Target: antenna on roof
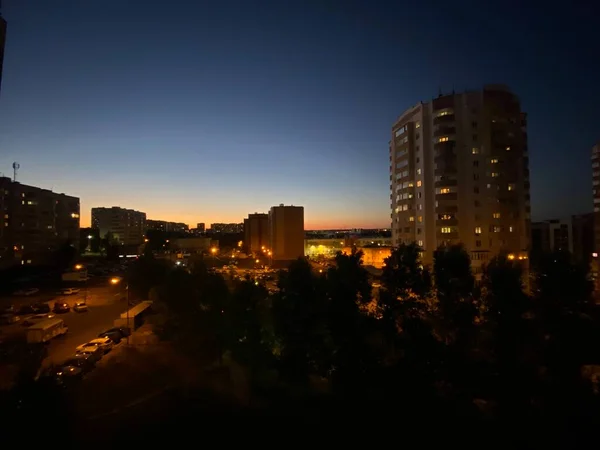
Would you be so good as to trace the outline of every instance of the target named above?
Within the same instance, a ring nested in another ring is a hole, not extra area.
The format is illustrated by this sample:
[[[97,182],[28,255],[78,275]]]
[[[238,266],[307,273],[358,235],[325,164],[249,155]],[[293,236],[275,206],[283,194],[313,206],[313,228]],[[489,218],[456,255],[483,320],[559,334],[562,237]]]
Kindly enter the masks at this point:
[[[442,97],[443,96],[442,91],[442,89],[440,85],[439,90],[438,97]]]
[[[19,167],[20,169],[20,164],[16,162],[15,161],[12,165],[13,171],[13,182],[16,182],[17,178],[17,174]]]

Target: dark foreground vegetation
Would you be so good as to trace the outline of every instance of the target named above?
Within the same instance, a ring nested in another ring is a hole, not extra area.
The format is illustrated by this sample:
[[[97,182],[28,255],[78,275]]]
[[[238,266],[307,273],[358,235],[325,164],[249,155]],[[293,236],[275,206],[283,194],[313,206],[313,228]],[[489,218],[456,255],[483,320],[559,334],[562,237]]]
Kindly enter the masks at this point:
[[[315,272],[307,261],[299,260],[279,276],[279,292],[271,295],[264,286],[252,280],[233,282],[197,263],[187,270],[172,269],[149,256],[141,257],[129,274],[130,288],[135,295],[155,300],[154,330],[163,342],[168,342],[188,359],[209,362],[226,389],[169,387],[164,393],[120,415],[98,419],[92,430],[72,409],[68,391],[35,386],[36,406],[12,419],[51,426],[87,443],[111,439],[151,443],[159,437],[174,443],[181,439],[201,445],[205,439],[276,441],[287,446],[306,438],[314,444],[327,434],[346,444],[359,436],[393,445],[421,446],[433,441],[516,448],[548,445],[575,448],[581,446],[598,430],[600,405],[595,374],[600,367],[600,317],[594,304],[586,269],[571,262],[569,254],[545,255],[530,276],[528,294],[523,287],[524,278],[519,262],[502,256],[489,261],[480,284],[475,281],[467,253],[459,246],[438,249],[432,269],[421,266],[418,247],[405,244],[394,251],[386,263],[377,293],[360,262],[361,254],[337,255],[334,266],[323,273]]]

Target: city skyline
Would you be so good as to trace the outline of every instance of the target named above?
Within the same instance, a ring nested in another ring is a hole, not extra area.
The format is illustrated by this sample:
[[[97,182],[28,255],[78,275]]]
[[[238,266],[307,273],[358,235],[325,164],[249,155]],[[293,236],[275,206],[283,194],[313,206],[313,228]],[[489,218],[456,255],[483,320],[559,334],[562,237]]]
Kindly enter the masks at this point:
[[[263,8],[230,1],[207,7],[179,1],[174,7],[148,0],[143,7],[110,0],[97,4],[55,3],[33,0],[27,3],[6,1],[2,13],[8,24],[0,113],[0,172],[10,176],[12,161],[20,162],[19,181],[81,198],[81,227],[89,226],[91,207],[118,206],[143,211],[151,218],[188,223],[241,222],[249,211],[263,212],[281,203],[305,206],[307,229],[389,227],[388,143],[390,126],[403,111],[442,92],[460,92],[496,82],[510,85],[528,113],[533,221],[591,211],[589,149],[599,138],[593,107],[598,94],[586,55],[593,51],[592,28],[584,25],[593,16],[578,8],[545,14],[542,20],[534,9],[523,8],[511,22],[511,34],[498,33],[508,12],[472,11],[458,4],[452,10],[419,4],[405,8],[344,2],[331,9],[316,2],[293,6],[261,1]],[[414,40],[420,21],[397,23],[396,17],[426,17],[432,24],[427,40]],[[558,36],[548,24],[560,19],[563,32]],[[576,25],[579,32],[576,43],[567,31]],[[570,126],[574,111],[578,111],[577,126]],[[469,21],[482,13],[488,20]]]

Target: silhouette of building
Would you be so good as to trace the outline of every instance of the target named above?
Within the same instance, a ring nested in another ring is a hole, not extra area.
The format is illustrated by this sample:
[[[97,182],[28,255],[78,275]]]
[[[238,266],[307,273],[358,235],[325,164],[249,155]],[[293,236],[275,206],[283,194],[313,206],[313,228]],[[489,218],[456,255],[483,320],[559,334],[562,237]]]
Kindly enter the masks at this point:
[[[168,232],[181,233],[185,233],[189,232],[189,226],[184,223],[180,223],[158,220],[146,219],[146,230],[150,230]]]
[[[264,213],[255,213],[253,214],[249,214],[248,218],[244,219],[244,245],[248,253],[257,253],[270,246],[269,235],[269,215]]]
[[[210,229],[210,233],[213,234],[221,233],[224,234],[228,234],[243,233],[243,223],[212,223]]]
[[[205,233],[206,230],[205,223],[197,223],[196,232],[199,233]]]
[[[50,253],[66,243],[79,248],[80,208],[79,198],[16,182],[7,177],[0,177],[0,209],[2,213],[0,220],[0,264],[9,265],[16,262],[22,264],[37,264],[45,262]]]
[[[92,227],[97,229],[101,238],[104,239],[109,232],[112,236],[112,242],[124,246],[136,246],[142,244],[144,240],[144,236],[147,228],[146,223],[146,214],[135,210],[122,208],[114,206],[109,208],[105,207],[98,207],[92,208]]]
[[[300,206],[285,206],[282,203],[278,206],[274,206],[270,209],[268,217],[269,221],[269,235],[270,243],[269,247],[272,253],[271,258],[273,262],[290,262],[304,256],[304,208]]]
[[[394,245],[416,242],[423,248],[423,261],[428,264],[432,263],[434,250],[440,245],[462,243],[470,254],[476,274],[480,274],[482,266],[492,256],[502,251],[508,252],[512,258],[526,259],[529,246],[530,228],[530,204],[526,114],[521,109],[518,97],[504,86],[490,85],[481,90],[440,96],[428,102],[422,102],[406,110],[393,125],[389,149],[392,233]]]

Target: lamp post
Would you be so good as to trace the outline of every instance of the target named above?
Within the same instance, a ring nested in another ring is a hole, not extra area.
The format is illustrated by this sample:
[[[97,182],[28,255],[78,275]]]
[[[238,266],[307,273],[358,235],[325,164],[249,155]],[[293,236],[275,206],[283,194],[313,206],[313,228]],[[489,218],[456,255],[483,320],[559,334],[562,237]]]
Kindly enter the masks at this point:
[[[128,346],[130,342],[129,339],[130,333],[131,335],[132,327],[130,326],[129,315],[129,288],[128,283],[125,283],[126,297],[127,306],[126,315],[127,326],[129,330],[127,337],[127,344]],[[115,277],[110,280],[111,284],[116,285],[121,283],[122,279],[122,278]]]

